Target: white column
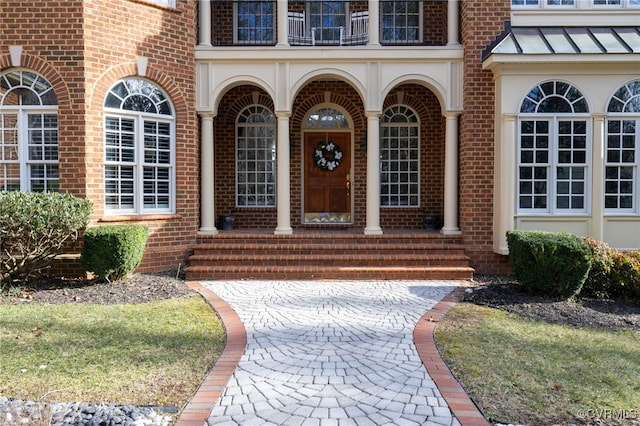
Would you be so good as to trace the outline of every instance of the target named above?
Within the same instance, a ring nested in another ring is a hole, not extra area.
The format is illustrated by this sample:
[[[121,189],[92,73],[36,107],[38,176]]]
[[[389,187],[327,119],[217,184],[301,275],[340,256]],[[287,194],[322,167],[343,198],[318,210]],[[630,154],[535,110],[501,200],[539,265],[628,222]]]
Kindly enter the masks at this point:
[[[458,0],[448,0],[448,32],[447,45],[459,45],[459,17]]]
[[[199,234],[217,234],[218,232],[215,226],[215,211],[214,202],[215,198],[214,191],[214,145],[213,114],[201,114],[201,133],[200,137],[201,149],[201,168],[200,172],[201,178],[200,192],[201,204],[201,213]]]
[[[288,0],[277,0],[277,46],[280,46],[284,47],[289,46],[288,39]]]
[[[509,253],[506,236],[507,231],[515,229],[516,183],[516,153],[518,144],[517,139],[517,114],[504,114],[502,120],[502,129],[495,147],[494,195],[494,251],[505,256]]]
[[[593,136],[592,159],[592,168],[593,172],[592,177],[591,205],[592,223],[591,236],[596,239],[600,240],[604,240],[604,180],[605,172],[604,168],[605,158],[605,132],[606,114],[593,114]]]
[[[369,16],[369,37],[368,44],[376,46],[379,45],[379,33],[380,25],[379,18],[380,14],[379,9],[379,0],[369,0],[368,4]]]
[[[277,150],[276,155],[277,167],[277,226],[273,234],[286,235],[294,233],[290,223],[290,153],[289,122],[290,112],[276,112],[277,122]]]
[[[365,235],[380,235],[383,233],[380,225],[380,153],[379,122],[380,112],[367,112],[367,169],[366,202],[366,225],[364,231]]]
[[[458,224],[458,205],[459,199],[458,176],[458,113],[448,113],[444,115],[446,119],[445,164],[444,201],[444,225],[440,232],[444,234],[461,234]]]
[[[199,0],[199,45],[211,46],[211,9],[210,0]]]

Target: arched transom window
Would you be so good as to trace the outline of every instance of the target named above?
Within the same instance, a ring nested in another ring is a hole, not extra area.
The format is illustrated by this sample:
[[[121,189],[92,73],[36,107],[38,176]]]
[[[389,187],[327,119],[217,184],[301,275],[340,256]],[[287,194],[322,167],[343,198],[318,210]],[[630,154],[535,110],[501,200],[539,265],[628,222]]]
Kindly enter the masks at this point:
[[[640,163],[640,80],[635,80],[624,85],[615,92],[608,105],[605,165],[605,209],[612,212],[639,213],[638,188],[639,183],[638,170]]]
[[[39,192],[48,191],[59,191],[58,151],[58,118],[57,97],[50,83],[40,75],[26,70],[12,70],[0,74],[0,191],[18,190]]]
[[[236,124],[236,207],[268,207],[275,206],[276,182],[275,168],[276,154],[276,120],[274,114],[266,107],[259,105],[255,105],[246,108],[238,116]]]
[[[349,122],[344,114],[336,109],[332,108],[321,108],[311,113],[307,119],[306,127],[311,129],[316,128],[349,128]]]
[[[105,119],[104,131],[105,137],[105,212],[110,213],[128,213],[140,214],[144,213],[173,212],[175,208],[175,156],[174,151],[175,137],[173,109],[168,98],[161,89],[149,81],[137,78],[128,78],[120,81],[113,86],[104,101]]]
[[[420,168],[419,155],[419,124],[417,116],[413,110],[406,106],[396,105],[387,109],[381,117],[381,135],[380,145],[381,167],[381,207],[388,207],[405,206],[414,207],[419,206],[419,172]]]
[[[582,93],[571,84],[559,81],[550,81],[536,86],[526,96],[521,105],[519,122],[518,171],[518,212],[547,214],[560,213],[587,213],[591,139],[588,105]]]

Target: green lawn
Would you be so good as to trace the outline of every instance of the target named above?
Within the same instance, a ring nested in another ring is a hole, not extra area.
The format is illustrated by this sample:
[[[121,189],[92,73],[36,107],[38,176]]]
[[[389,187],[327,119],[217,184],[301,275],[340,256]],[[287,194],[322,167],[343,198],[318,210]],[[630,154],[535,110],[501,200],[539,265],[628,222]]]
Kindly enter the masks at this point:
[[[436,341],[445,361],[486,417],[505,422],[516,422],[533,425],[567,424],[598,418],[608,422],[631,423],[632,418],[640,417],[640,332],[634,331],[617,332],[602,330],[582,329],[525,320],[502,311],[460,302],[447,314],[436,328]]]
[[[0,305],[0,395],[29,400],[98,402],[143,405],[184,405],[194,392],[223,349],[225,336],[221,322],[209,305],[199,295],[148,303],[124,305]]]

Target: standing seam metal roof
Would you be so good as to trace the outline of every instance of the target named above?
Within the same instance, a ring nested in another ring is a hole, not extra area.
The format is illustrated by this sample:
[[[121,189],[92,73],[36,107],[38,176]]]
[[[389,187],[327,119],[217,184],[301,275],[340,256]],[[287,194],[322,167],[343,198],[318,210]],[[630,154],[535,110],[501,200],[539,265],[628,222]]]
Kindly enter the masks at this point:
[[[483,60],[492,54],[629,54],[640,53],[640,27],[507,27],[503,33],[483,51]]]

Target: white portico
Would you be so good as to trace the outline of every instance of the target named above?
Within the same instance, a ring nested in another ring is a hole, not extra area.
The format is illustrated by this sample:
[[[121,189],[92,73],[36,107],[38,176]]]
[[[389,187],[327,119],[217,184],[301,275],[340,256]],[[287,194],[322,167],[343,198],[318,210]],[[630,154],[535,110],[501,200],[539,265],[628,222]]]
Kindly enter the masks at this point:
[[[242,85],[250,85],[261,89],[271,97],[277,122],[276,166],[277,174],[276,191],[277,223],[275,234],[292,234],[290,199],[291,192],[290,119],[295,96],[310,82],[318,80],[335,80],[347,83],[358,93],[362,101],[366,118],[366,219],[365,234],[382,234],[380,223],[380,118],[385,98],[395,87],[407,83],[418,84],[427,88],[438,98],[441,114],[445,117],[444,214],[443,233],[452,234],[459,233],[458,220],[458,117],[462,109],[462,79],[463,51],[457,40],[458,28],[457,1],[448,1],[448,44],[440,46],[381,46],[379,42],[378,1],[369,1],[369,42],[362,46],[290,46],[287,39],[287,0],[277,0],[277,43],[273,46],[233,46],[213,47],[209,41],[216,24],[211,22],[210,1],[200,1],[200,42],[196,49],[196,106],[201,118],[201,234],[212,234],[217,232],[215,224],[214,146],[215,146],[213,125],[221,99],[232,88]]]

